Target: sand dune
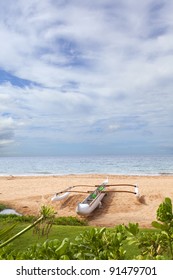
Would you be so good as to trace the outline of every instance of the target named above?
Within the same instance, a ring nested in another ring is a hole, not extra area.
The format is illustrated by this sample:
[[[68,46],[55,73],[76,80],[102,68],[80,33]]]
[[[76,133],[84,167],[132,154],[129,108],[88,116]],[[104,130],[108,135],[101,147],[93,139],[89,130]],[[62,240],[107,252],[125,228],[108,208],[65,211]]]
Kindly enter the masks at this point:
[[[127,176],[109,175],[109,184],[125,183],[134,184],[138,184],[141,196],[141,203],[133,194],[123,193],[108,193],[103,200],[101,208],[97,208],[87,219],[90,225],[105,226],[112,226],[123,223],[127,224],[130,222],[138,222],[141,227],[151,227],[151,222],[156,219],[156,210],[165,197],[170,197],[173,201],[173,176]],[[99,184],[103,182],[108,175],[89,175],[78,175],[38,177],[18,177],[12,176],[0,177],[0,203],[4,203],[13,208],[21,214],[38,215],[41,205],[47,204],[53,206],[58,216],[77,216],[75,211],[77,203],[83,200],[86,195],[77,193],[71,194],[66,200],[52,203],[51,198],[56,192],[60,191],[69,186],[84,184],[91,185]],[[79,187],[78,190],[86,190],[86,187]]]

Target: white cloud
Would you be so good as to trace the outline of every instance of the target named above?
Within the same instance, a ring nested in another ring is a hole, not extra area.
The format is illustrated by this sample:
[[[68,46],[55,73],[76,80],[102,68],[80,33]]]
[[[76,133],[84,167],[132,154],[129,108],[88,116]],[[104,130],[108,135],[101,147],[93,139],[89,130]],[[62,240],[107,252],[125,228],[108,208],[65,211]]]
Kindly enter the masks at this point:
[[[10,129],[14,127],[14,120],[10,117],[8,118],[0,119],[0,130],[5,129]]]
[[[16,84],[0,80],[0,112],[9,114],[5,117],[1,116],[2,124],[0,131],[4,131],[5,122],[12,134],[5,135],[7,140],[8,135],[10,140],[21,141],[23,135],[27,137],[40,137],[65,141],[76,141],[93,142],[99,139],[99,130],[110,135],[105,141],[110,142],[125,136],[134,139],[132,135],[134,130],[139,134],[139,140],[143,141],[141,135],[146,133],[151,142],[156,143],[166,141],[166,137],[172,135],[171,120],[173,99],[172,94],[173,84],[171,80],[173,59],[172,47],[173,43],[172,28],[173,24],[172,17],[173,5],[168,1],[164,1],[162,5],[151,0],[143,1],[108,1],[104,0],[96,2],[90,1],[34,1],[25,1],[17,0],[13,6],[11,0],[0,4],[0,69],[12,74]],[[32,82],[21,88],[17,86],[17,79],[23,79]],[[160,134],[160,127],[170,127],[164,130],[164,136]],[[134,124],[129,126],[128,118]],[[137,119],[138,129],[134,125]],[[145,122],[145,128],[141,125]]]

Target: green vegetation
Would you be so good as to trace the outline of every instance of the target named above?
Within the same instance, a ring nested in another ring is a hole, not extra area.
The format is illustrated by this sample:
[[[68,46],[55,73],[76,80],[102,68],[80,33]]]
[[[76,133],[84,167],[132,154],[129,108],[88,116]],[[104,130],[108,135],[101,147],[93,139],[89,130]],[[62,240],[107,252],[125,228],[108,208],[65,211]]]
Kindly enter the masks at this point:
[[[63,225],[80,226],[87,226],[88,224],[87,220],[80,219],[76,217],[69,216],[67,217],[54,217],[53,222],[54,225]],[[37,218],[34,216],[18,216],[14,214],[10,214],[6,215],[0,215],[0,223],[7,222],[25,222],[32,223]]]
[[[2,204],[0,204],[0,211],[1,211],[7,208],[6,205]]]
[[[45,232],[44,227],[44,223],[34,227],[32,231],[26,231],[25,234],[20,236],[20,238],[16,238],[10,246],[13,249],[17,248],[21,251],[26,249],[29,246],[34,245],[38,242],[42,243],[48,239],[48,234],[50,239],[57,239],[61,241],[68,236],[72,241],[75,240],[76,236],[82,232],[86,230],[87,221],[76,218],[78,217],[73,217],[69,216],[70,217],[55,217],[51,220],[46,220],[44,222],[49,225],[49,222],[51,221],[51,228],[50,232]],[[19,216],[12,214],[8,215],[0,215],[0,229],[2,228],[4,232],[9,232],[9,235],[4,234],[5,240],[9,237],[10,234],[16,235],[17,233],[21,232],[36,221],[36,216]],[[1,229],[0,232],[0,244],[4,240],[1,236]]]
[[[33,217],[28,217],[28,221],[25,220],[21,221],[22,217],[10,218],[1,218],[1,226],[3,223],[3,228],[8,228],[7,232],[13,231],[13,236],[9,239],[14,241],[6,246],[9,240],[5,241],[1,237],[1,228],[0,231],[0,238],[1,242],[0,247],[4,247],[0,251],[0,259],[50,259],[62,260],[66,259],[77,260],[106,260],[115,259],[119,260],[128,259],[147,259],[152,260],[169,259],[173,259],[173,222],[172,203],[170,198],[165,198],[164,202],[159,207],[156,214],[157,221],[153,221],[152,225],[156,229],[148,230],[143,230],[139,228],[138,224],[129,223],[129,226],[121,225],[111,228],[98,228],[80,225],[74,226],[70,226],[66,223],[80,224],[80,222],[85,224],[85,221],[81,221],[76,218],[69,217],[56,220],[52,211],[45,206],[42,210],[42,215],[45,217],[39,221],[36,226],[32,226],[35,222],[28,226],[29,219],[33,219]],[[12,221],[16,223],[19,218],[18,224],[14,227],[10,228]],[[60,222],[66,224],[66,225],[59,225]],[[34,228],[34,230],[29,230],[29,228]],[[22,235],[18,234],[22,231]]]
[[[43,225],[42,226],[42,229],[41,229],[43,233],[45,232],[47,236],[49,234],[50,228],[52,224],[52,220],[54,217],[54,212],[53,208],[46,206],[43,205],[41,208],[40,213],[40,217],[36,219],[33,223],[22,230],[16,234],[6,240],[2,242],[1,241],[0,248],[6,247],[5,246],[7,245],[29,230],[35,227],[39,224]]]
[[[69,216],[70,217],[58,217],[54,219],[54,224],[59,225],[64,225],[79,226],[87,226],[88,224],[89,223],[85,220],[79,219],[78,218]]]

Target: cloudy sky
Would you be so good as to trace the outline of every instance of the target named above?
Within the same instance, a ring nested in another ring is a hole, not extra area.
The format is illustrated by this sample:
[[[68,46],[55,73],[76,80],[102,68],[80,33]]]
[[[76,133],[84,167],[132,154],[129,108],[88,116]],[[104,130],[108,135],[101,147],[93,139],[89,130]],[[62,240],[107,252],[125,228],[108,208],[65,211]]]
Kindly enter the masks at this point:
[[[173,154],[173,10],[173,1],[167,0],[147,0],[143,1],[133,0],[27,0],[0,0],[0,156],[30,155],[131,154]]]

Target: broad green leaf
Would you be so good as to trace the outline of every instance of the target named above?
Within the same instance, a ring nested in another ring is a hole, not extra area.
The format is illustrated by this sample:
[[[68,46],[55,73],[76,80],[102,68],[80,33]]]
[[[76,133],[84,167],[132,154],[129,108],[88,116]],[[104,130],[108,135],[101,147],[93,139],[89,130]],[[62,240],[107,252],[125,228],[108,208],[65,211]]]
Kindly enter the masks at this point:
[[[161,230],[165,230],[165,226],[162,224],[156,221],[153,221],[152,224],[152,226],[156,228]]]
[[[139,227],[138,223],[134,224],[133,223],[129,223],[128,227],[125,228],[131,233],[131,234],[136,236],[139,232]]]
[[[168,198],[165,198],[164,202],[160,204],[160,205],[157,211],[157,219],[162,222],[166,222],[167,223],[172,221],[173,217],[172,208],[172,204],[171,199],[167,197]]]
[[[62,244],[55,250],[57,251],[55,251],[58,256],[61,256],[65,254],[66,252],[66,250],[69,245],[69,240],[70,239],[66,238],[62,241]]]

